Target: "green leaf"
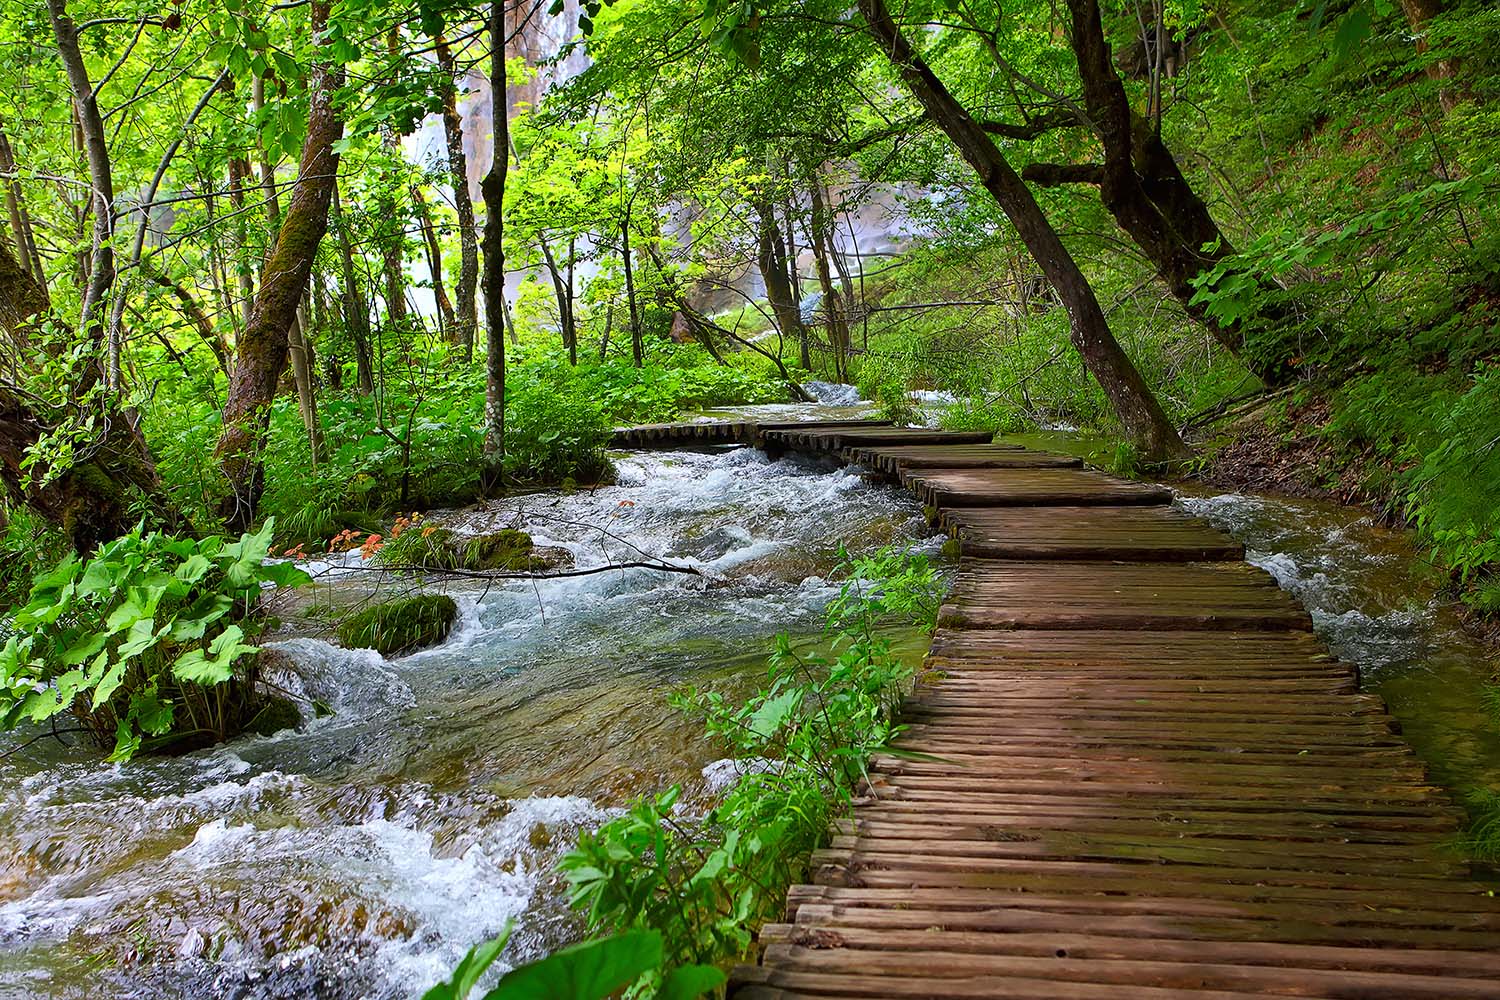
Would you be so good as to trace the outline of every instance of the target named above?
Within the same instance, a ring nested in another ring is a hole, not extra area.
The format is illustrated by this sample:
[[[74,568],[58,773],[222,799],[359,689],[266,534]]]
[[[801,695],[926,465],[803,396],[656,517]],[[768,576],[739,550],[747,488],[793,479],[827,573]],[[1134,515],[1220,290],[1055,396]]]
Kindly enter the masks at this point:
[[[657,1000],[694,1000],[724,984],[727,978],[721,970],[713,966],[701,965],[691,965],[674,968],[665,978],[656,995]]]
[[[206,557],[200,553],[192,553],[176,570],[174,574],[177,579],[190,584],[198,582],[212,569],[214,564]]]
[[[474,946],[457,965],[450,979],[431,988],[423,995],[422,1000],[465,1000],[483,974],[496,960],[507,942],[513,928],[513,921],[508,923],[499,935],[491,940]]]
[[[265,563],[262,568],[262,577],[280,587],[295,588],[311,582],[311,578],[303,569],[292,562]]]
[[[749,721],[750,730],[763,740],[779,730],[793,711],[799,706],[803,695],[803,690],[792,688],[775,697],[768,699],[754,712]]]
[[[564,948],[543,959],[517,968],[506,974],[497,986],[485,995],[484,1000],[533,1000],[544,997],[554,1000],[601,1000],[627,987],[647,972],[660,966],[662,959],[662,936],[654,931],[633,931]]]
[[[180,681],[209,685],[225,682],[232,675],[234,662],[243,654],[257,652],[257,647],[241,643],[244,634],[238,625],[230,625],[211,642],[206,653],[201,649],[192,649],[179,656],[172,666],[172,672]]]
[[[154,736],[159,736],[169,731],[173,718],[173,709],[170,704],[161,700],[156,689],[152,686],[139,690],[130,700],[128,715],[147,733]]]

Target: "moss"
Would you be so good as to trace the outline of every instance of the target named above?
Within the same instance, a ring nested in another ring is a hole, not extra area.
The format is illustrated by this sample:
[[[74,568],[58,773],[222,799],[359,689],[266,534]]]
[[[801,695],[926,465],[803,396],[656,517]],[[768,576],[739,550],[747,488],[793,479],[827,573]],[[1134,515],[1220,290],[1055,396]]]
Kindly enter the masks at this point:
[[[457,607],[453,599],[445,595],[420,595],[375,605],[348,618],[338,627],[338,637],[342,645],[348,648],[372,648],[385,655],[402,654],[437,644],[445,639],[457,618]]]
[[[294,703],[289,699],[278,695],[271,695],[265,697],[260,703],[259,709],[245,726],[245,731],[259,735],[268,736],[286,729],[295,729],[302,723],[301,714]]]
[[[566,562],[569,557],[566,550],[536,547],[528,533],[514,529],[507,529],[466,539],[457,536],[447,528],[410,529],[383,546],[377,558],[385,565],[415,567],[431,570],[453,569],[475,571],[528,572],[554,568]]]
[[[513,529],[504,529],[493,533],[477,536],[465,542],[462,547],[464,568],[479,570],[526,571],[532,569],[532,552],[534,545],[532,538],[524,532]]]

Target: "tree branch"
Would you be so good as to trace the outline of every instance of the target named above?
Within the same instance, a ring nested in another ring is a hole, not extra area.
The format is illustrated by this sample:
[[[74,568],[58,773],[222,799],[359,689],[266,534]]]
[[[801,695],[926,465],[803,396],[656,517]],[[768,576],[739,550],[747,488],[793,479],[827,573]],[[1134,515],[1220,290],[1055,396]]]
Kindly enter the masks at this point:
[[[1034,163],[1022,168],[1022,178],[1026,181],[1045,187],[1055,187],[1070,184],[1102,184],[1104,179],[1104,166],[1097,164],[1058,164]]]

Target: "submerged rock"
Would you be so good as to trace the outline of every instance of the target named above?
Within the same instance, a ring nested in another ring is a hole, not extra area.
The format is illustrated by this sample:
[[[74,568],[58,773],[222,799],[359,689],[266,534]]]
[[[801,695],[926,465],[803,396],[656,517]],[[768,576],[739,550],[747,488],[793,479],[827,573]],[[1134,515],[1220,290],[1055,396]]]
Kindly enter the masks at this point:
[[[389,601],[370,607],[344,620],[338,627],[339,643],[347,648],[370,648],[388,656],[411,652],[440,643],[447,637],[458,616],[457,603],[447,595],[421,595]]]

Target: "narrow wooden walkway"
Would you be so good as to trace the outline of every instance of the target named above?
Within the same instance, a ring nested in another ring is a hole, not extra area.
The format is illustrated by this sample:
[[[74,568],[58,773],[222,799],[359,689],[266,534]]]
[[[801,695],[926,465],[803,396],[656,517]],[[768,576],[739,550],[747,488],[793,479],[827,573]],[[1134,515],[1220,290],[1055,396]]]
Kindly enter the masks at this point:
[[[1354,668],[1334,660],[1312,634],[1309,617],[1225,535],[1169,506],[1169,492],[1079,469],[1076,462],[956,435],[865,425],[752,428],[740,438],[770,447],[829,453],[883,471],[917,493],[961,544],[961,560],[927,663],[941,677],[905,702],[903,756],[875,760],[867,795],[812,861],[812,883],[790,890],[786,922],[763,929],[761,963],[737,970],[736,998],[1026,998],[1030,1000],[1214,1000],[1274,996],[1341,998],[1500,998],[1500,901],[1448,849],[1463,815],[1428,779],[1378,697],[1359,693]]]

